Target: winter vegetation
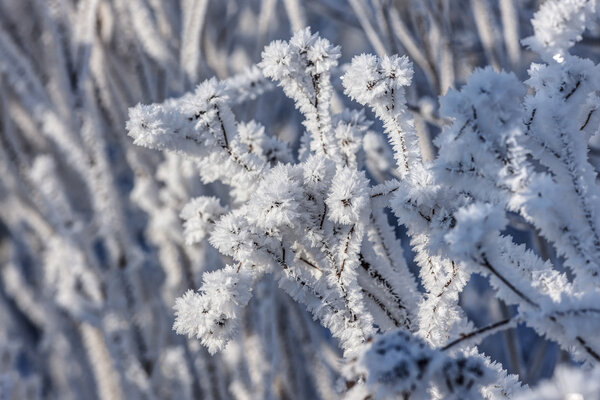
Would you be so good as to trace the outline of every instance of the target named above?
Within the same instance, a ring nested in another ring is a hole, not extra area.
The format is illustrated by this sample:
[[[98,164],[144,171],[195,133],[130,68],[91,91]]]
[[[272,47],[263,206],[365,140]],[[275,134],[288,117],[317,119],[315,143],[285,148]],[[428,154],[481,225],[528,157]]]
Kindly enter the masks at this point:
[[[600,391],[600,84],[600,0],[0,0],[0,319],[0,398],[13,399],[546,399],[599,399]]]

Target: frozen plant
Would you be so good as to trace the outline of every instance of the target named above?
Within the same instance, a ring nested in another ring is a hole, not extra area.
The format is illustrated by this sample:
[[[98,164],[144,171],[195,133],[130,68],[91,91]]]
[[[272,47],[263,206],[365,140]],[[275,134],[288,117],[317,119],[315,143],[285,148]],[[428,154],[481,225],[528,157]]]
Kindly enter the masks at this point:
[[[580,386],[595,379],[596,327],[597,211],[595,179],[600,163],[595,81],[598,58],[597,2],[576,0],[546,1],[533,21],[534,35],[521,46],[520,37],[531,35],[530,19],[541,0],[0,0],[0,397],[12,399],[337,399],[341,397],[486,397],[596,396],[594,385]],[[140,148],[124,133],[130,106],[153,103],[133,117],[147,120],[136,142],[172,151]],[[557,363],[573,365],[532,392],[522,389],[550,376]],[[263,46],[301,31],[295,39],[270,46],[261,62]],[[321,32],[321,38],[302,31],[307,25]]]
[[[302,30],[289,42],[274,42],[265,49],[261,65],[266,75],[279,79],[284,91],[296,101],[296,105],[306,117],[304,124],[310,134],[300,151],[305,161],[295,164],[284,163],[289,157],[284,147],[269,160],[266,154],[252,152],[238,131],[244,125],[236,123],[223,82],[211,80],[200,85],[193,97],[186,96],[163,105],[139,106],[131,110],[128,131],[138,144],[181,152],[199,163],[201,176],[206,180],[221,179],[232,186],[239,206],[225,214],[206,221],[204,231],[210,231],[209,241],[222,253],[237,263],[229,268],[238,289],[246,291],[265,273],[276,274],[281,287],[310,310],[341,342],[343,348],[349,355],[375,331],[374,324],[384,328],[403,326],[409,329],[415,319],[412,313],[419,299],[414,278],[410,275],[396,239],[383,211],[371,208],[372,190],[364,173],[358,169],[355,152],[360,148],[348,146],[349,138],[359,142],[368,125],[363,114],[348,111],[333,117],[328,106],[332,91],[329,81],[331,68],[336,65],[340,49],[307,30]],[[196,335],[213,351],[223,348],[233,331],[237,310],[248,301],[247,293],[237,297],[233,286],[229,297],[224,297],[218,311],[232,309],[216,318],[199,320],[193,307],[210,302],[215,290],[220,291],[222,282],[217,279],[206,280],[200,293],[189,293],[176,304],[177,319],[175,327],[179,332]],[[210,215],[213,207],[209,202],[194,200],[194,212],[187,205],[184,215]],[[267,134],[263,128],[256,129],[255,136]],[[202,222],[194,216],[194,225]],[[287,157],[282,161],[277,154]]]
[[[568,53],[585,28],[598,19],[595,1],[548,1],[534,17],[535,35],[525,41],[546,63],[531,65],[528,79],[523,83],[513,74],[488,68],[475,70],[460,90],[451,89],[440,101],[441,131],[435,141],[440,153],[432,162],[424,161],[421,148],[427,146],[418,134],[406,98],[414,74],[408,57],[360,55],[338,70],[340,48],[306,28],[297,32],[289,41],[276,41],[265,47],[259,65],[264,75],[277,83],[303,116],[305,132],[295,155],[256,121],[239,122],[231,108],[237,100],[235,82],[211,79],[200,84],[194,93],[161,104],[139,105],[130,110],[127,131],[137,145],[178,153],[195,163],[204,182],[218,180],[230,187],[231,208],[225,209],[216,198],[196,198],[183,209],[188,243],[206,239],[232,261],[223,269],[205,275],[200,291],[189,291],[175,304],[175,331],[201,340],[211,353],[223,349],[238,331],[239,316],[260,280],[270,275],[284,292],[306,307],[338,341],[346,362],[342,392],[349,398],[505,398],[535,396],[475,347],[491,334],[523,324],[555,342],[575,359],[591,365],[600,362],[600,341],[596,334],[600,326],[600,196],[594,167],[587,158],[589,140],[598,132],[600,117],[600,65]],[[458,297],[473,274],[485,275],[503,303],[516,306],[514,316],[477,328],[461,307]],[[367,132],[371,124],[362,110],[332,111],[333,79],[341,69],[344,93],[376,115],[393,149],[394,165],[382,174],[369,159],[370,149],[379,146]],[[516,241],[507,230],[510,218],[539,232],[565,261],[557,266]],[[422,290],[407,264],[394,224],[390,224],[385,208],[390,208],[410,238]],[[269,151],[256,143],[272,143]],[[548,13],[557,21],[545,23]]]

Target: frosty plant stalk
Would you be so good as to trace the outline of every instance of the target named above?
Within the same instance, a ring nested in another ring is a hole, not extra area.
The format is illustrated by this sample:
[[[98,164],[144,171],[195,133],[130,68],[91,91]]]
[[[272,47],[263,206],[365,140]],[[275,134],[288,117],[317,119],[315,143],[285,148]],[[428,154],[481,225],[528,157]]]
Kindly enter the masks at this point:
[[[597,12],[593,1],[548,1],[534,18],[535,35],[525,41],[545,62],[531,65],[527,81],[521,83],[515,75],[487,68],[475,70],[460,90],[450,90],[440,101],[440,114],[446,123],[435,141],[440,153],[433,162],[424,162],[405,92],[413,77],[412,64],[406,56],[357,55],[348,66],[337,68],[341,49],[307,28],[296,33],[289,41],[274,41],[264,49],[260,63],[244,75],[224,81],[206,80],[192,93],[159,104],[139,105],[130,110],[127,131],[138,145],[177,153],[195,162],[203,182],[219,181],[226,184],[234,201],[230,207],[215,197],[195,197],[181,212],[189,245],[206,240],[230,261],[225,268],[205,273],[202,287],[177,299],[175,331],[201,340],[211,353],[222,350],[239,330],[240,316],[260,279],[269,274],[296,302],[303,304],[337,340],[344,353],[344,396],[357,399],[374,398],[505,398],[527,390],[477,349],[477,344],[491,334],[523,323],[555,342],[576,359],[595,366],[600,360],[600,193],[594,168],[587,159],[588,141],[598,130],[600,119],[600,66],[568,53]],[[235,102],[252,99],[271,87],[265,77],[277,83],[302,114],[305,133],[297,153],[257,121],[239,122],[231,109]],[[519,306],[515,315],[477,329],[459,305],[459,295],[473,273],[485,276],[505,304]],[[341,69],[344,93],[379,119],[393,151],[395,165],[383,175],[374,169],[369,150],[373,133],[363,109],[332,113],[333,80]],[[508,213],[533,226],[564,258],[569,275],[517,242],[506,232]],[[410,270],[385,208],[390,209],[409,234],[422,289]],[[543,22],[549,12],[562,18],[554,23]]]

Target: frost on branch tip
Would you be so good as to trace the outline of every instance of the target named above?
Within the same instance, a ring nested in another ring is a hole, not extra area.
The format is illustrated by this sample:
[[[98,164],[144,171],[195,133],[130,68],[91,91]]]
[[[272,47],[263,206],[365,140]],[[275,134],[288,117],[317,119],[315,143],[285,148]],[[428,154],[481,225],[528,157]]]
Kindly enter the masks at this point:
[[[248,223],[242,216],[233,212],[230,212],[222,217],[216,225],[210,237],[210,243],[225,255],[233,257],[249,257],[253,251],[253,236]]]
[[[296,32],[289,42],[277,40],[266,46],[262,53],[262,62],[258,64],[262,69],[264,75],[278,81],[282,81],[283,86],[288,79],[300,79],[306,76],[314,76],[330,71],[333,67],[337,66],[337,61],[341,54],[339,46],[334,46],[326,39],[319,37],[318,33],[312,34],[309,27],[303,30]]]
[[[226,266],[225,268],[217,271],[204,273],[203,278],[204,282],[199,293],[189,290],[182,297],[178,298],[174,306],[176,318],[174,328],[177,333],[186,335],[191,338],[198,338],[211,354],[222,349],[237,333],[239,326],[239,318],[242,311],[250,299],[253,282],[252,272],[232,266]]]
[[[185,205],[179,216],[184,220],[184,233],[186,244],[190,245],[201,242],[211,231],[215,223],[221,216],[227,212],[227,209],[221,205],[219,199],[215,197],[202,196],[193,199]]]
[[[359,222],[360,218],[363,217],[369,202],[368,193],[368,183],[363,172],[354,171],[348,168],[343,168],[338,170],[333,179],[331,186],[330,193],[326,201],[330,211],[329,218],[337,223],[344,224],[351,224]]]
[[[400,56],[396,55],[380,57],[369,54],[363,54],[354,57],[350,66],[342,78],[346,94],[360,103],[364,105],[377,103],[383,101],[388,97],[392,95],[394,90],[398,90],[403,87],[409,86],[412,80],[413,73],[412,64],[406,56]]]
[[[582,39],[582,34],[593,22],[598,20],[600,11],[597,0],[548,0],[542,4],[540,8],[534,15],[532,22],[534,30],[534,35],[523,40],[522,43],[528,46],[535,52],[541,55],[545,62],[553,61],[564,62],[564,56],[570,47]]]
[[[406,106],[405,87],[411,84],[413,73],[412,64],[407,57],[398,55],[379,57],[363,54],[353,58],[351,63],[342,78],[345,94],[363,105],[370,107],[384,124],[384,128],[394,149],[394,156],[397,162],[398,172],[402,178],[410,176],[411,170],[421,168],[421,158],[418,140],[412,118]]]
[[[238,134],[239,126],[230,107],[229,93],[233,91],[228,82],[213,78],[201,83],[193,93],[186,94],[176,99],[170,99],[161,104],[145,105],[138,105],[130,109],[127,129],[135,144],[159,150],[164,150],[181,154],[195,162],[205,183],[220,180],[233,187],[233,196],[240,200],[245,200],[254,189],[260,174],[266,167],[269,162],[273,163],[287,159],[287,148],[280,141],[257,138],[265,133],[255,122],[241,125],[244,136]],[[251,152],[252,138],[257,146]]]
[[[322,157],[315,156],[311,156],[304,162],[303,175],[304,184],[312,191],[316,193],[325,193],[329,188],[330,182],[336,171],[333,163]]]
[[[171,99],[160,105],[138,105],[130,109],[127,125],[128,134],[134,139],[134,144],[160,150],[170,150],[195,154],[194,150],[186,149],[192,142],[196,143],[195,150],[202,151],[201,144],[211,139],[202,127],[207,128],[217,120],[218,107],[224,104],[228,101],[225,84],[214,78],[200,84],[193,94],[187,94],[179,99]]]
[[[309,27],[295,33],[289,42],[275,41],[266,47],[262,53],[262,60],[259,64],[265,76],[279,82],[286,95],[295,101],[295,106],[305,117],[304,125],[311,136],[310,143],[310,149],[318,153],[335,159],[340,157],[335,141],[335,137],[332,133],[332,121],[330,109],[330,103],[333,90],[330,82],[332,69],[337,66],[340,50],[339,46],[334,46],[326,39],[320,37],[317,33],[312,34]]]
[[[303,197],[302,184],[302,176],[300,170],[289,165],[278,165],[271,169],[269,173],[260,184],[258,188],[260,196],[255,197],[251,208],[252,212],[248,216],[251,223],[265,230],[275,230],[279,227],[286,226],[290,228],[299,228],[299,223],[301,220],[301,210],[300,201]]]

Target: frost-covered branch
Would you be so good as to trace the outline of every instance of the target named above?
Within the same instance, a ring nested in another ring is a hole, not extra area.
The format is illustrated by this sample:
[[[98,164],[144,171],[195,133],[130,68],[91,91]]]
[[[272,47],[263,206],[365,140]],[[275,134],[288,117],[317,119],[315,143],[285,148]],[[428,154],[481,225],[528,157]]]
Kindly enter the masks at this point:
[[[568,55],[546,66],[532,66],[531,79],[522,84],[512,74],[485,69],[475,71],[460,91],[451,90],[441,101],[440,115],[447,121],[436,141],[440,154],[432,163],[423,163],[418,136],[405,96],[414,74],[407,57],[356,55],[342,77],[345,93],[374,112],[391,144],[396,167],[374,164],[374,150],[386,145],[367,131],[370,124],[361,112],[347,111],[335,116],[331,110],[331,74],[340,56],[339,48],[307,29],[297,32],[289,42],[275,41],[264,49],[260,66],[265,76],[275,79],[304,115],[309,138],[295,158],[281,147],[280,156],[267,161],[261,153],[265,143],[275,143],[256,122],[236,122],[233,112],[232,81],[205,80],[193,94],[160,105],[138,106],[131,111],[128,131],[138,144],[180,152],[197,162],[204,180],[219,180],[231,186],[238,203],[226,210],[216,198],[196,198],[182,211],[188,243],[200,243],[205,239],[237,264],[206,275],[200,293],[189,292],[176,303],[176,331],[199,338],[213,352],[221,349],[235,336],[241,311],[257,281],[267,274],[276,276],[281,288],[304,306],[338,339],[348,363],[347,384],[349,398],[402,396],[406,398],[476,398],[520,390],[515,381],[504,373],[492,378],[499,367],[484,360],[473,347],[491,334],[524,323],[557,343],[578,358],[597,363],[600,347],[592,332],[600,321],[591,302],[597,295],[595,249],[595,175],[584,154],[595,123],[595,65]],[[480,328],[468,320],[458,298],[473,273],[486,276],[503,302],[520,306],[516,315]],[[574,280],[505,233],[508,212],[519,214],[553,243],[574,273]],[[419,292],[384,208],[390,207],[409,235],[424,292]],[[579,207],[564,216],[559,212],[548,215],[549,204],[557,208],[558,194],[568,194]],[[398,178],[373,186],[361,170],[366,166],[378,180],[385,168]],[[536,168],[535,159],[548,170]]]

